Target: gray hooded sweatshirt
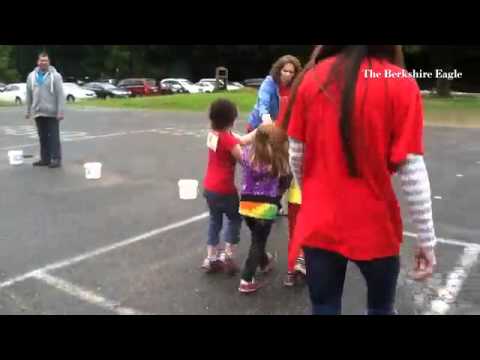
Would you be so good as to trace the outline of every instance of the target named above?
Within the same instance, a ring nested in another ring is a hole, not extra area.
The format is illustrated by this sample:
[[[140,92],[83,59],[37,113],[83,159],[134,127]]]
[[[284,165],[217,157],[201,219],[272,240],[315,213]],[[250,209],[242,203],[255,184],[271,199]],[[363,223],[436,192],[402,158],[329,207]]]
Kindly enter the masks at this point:
[[[51,117],[56,118],[64,115],[65,97],[63,87],[63,81],[62,77],[53,66],[50,66],[46,74],[42,85],[38,85],[36,73],[39,71],[38,67],[27,76],[27,94],[26,98],[27,108],[27,115],[33,115],[34,118],[41,117]]]

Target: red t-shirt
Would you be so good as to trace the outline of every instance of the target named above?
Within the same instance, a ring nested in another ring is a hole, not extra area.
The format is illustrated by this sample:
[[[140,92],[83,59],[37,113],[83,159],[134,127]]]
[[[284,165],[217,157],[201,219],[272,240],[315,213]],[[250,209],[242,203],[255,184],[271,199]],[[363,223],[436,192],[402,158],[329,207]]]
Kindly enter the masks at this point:
[[[279,91],[280,95],[279,102],[279,112],[277,118],[275,122],[278,126],[280,126],[284,119],[284,117],[288,103],[291,88],[280,85]]]
[[[218,135],[218,139],[216,151],[209,148],[208,163],[206,175],[204,182],[204,188],[209,191],[221,194],[233,194],[237,192],[234,181],[235,179],[235,166],[236,162],[230,151],[240,142],[228,131],[211,131]]]
[[[339,119],[341,98],[338,86],[334,83],[326,89],[319,90],[324,83],[335,58],[330,58],[321,62],[313,69],[307,73],[299,89],[289,126],[289,136],[306,144],[304,162],[302,207],[298,215],[295,235],[303,246],[318,248],[336,252],[354,260],[366,260],[399,255],[402,238],[402,223],[399,205],[391,181],[391,176],[395,168],[405,160],[408,154],[423,154],[423,110],[419,87],[413,78],[366,78],[364,70],[371,68],[374,72],[384,74],[386,69],[401,73],[401,68],[383,60],[368,59],[362,64],[357,84],[351,131],[353,147],[360,178],[349,177],[346,159],[343,151],[339,127]]]

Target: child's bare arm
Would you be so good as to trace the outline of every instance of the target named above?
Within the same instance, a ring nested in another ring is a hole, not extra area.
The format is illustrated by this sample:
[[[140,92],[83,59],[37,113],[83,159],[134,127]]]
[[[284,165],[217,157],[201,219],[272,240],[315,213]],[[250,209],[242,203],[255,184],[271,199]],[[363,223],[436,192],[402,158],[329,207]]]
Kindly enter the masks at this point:
[[[242,152],[240,145],[236,145],[231,151],[232,156],[238,161],[240,161],[241,160]]]
[[[248,134],[241,136],[243,135],[234,134],[234,135],[239,141],[241,146],[243,146],[248,145],[252,143],[255,137],[257,130],[254,130]]]

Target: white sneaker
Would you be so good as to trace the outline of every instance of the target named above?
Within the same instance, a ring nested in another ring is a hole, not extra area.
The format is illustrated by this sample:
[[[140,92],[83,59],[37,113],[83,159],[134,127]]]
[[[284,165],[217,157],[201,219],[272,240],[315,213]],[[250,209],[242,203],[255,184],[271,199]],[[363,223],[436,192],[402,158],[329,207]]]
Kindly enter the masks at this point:
[[[306,273],[305,260],[301,258],[298,258],[294,268],[294,271],[300,273],[304,276],[306,276]]]

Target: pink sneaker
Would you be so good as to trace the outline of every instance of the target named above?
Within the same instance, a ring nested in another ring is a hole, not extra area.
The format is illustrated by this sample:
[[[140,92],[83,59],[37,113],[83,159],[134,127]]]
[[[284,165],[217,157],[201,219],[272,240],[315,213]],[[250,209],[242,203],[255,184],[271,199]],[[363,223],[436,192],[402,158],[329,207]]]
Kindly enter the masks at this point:
[[[238,290],[240,293],[247,294],[254,293],[262,286],[254,280],[253,278],[251,282],[246,282],[248,281],[241,280],[240,283]]]

